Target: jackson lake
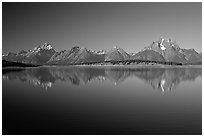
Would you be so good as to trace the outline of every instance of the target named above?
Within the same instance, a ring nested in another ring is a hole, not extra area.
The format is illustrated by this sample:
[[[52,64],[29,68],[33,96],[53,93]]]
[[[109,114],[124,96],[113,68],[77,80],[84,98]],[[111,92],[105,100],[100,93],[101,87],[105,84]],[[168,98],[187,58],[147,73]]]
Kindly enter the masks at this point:
[[[109,66],[105,67],[89,66],[75,66],[71,67],[44,67],[20,69],[2,69],[2,112],[3,134],[58,134],[79,135],[83,134],[90,135],[111,135],[132,134],[136,135],[165,134],[183,135],[192,134],[202,134],[202,70],[201,66],[171,67],[131,67]]]

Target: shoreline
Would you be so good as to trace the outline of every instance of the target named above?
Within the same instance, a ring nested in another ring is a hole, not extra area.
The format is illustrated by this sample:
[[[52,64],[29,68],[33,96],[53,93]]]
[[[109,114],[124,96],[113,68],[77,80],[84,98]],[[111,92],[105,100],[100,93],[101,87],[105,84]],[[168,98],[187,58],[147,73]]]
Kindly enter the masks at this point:
[[[191,67],[198,68],[202,68],[202,65],[160,65],[162,64],[150,65],[147,64],[143,65],[45,65],[33,67],[23,67],[15,66],[3,67],[2,65],[2,70],[5,69],[27,69],[44,68],[76,68],[74,67],[81,68],[122,68],[120,69],[124,68],[128,68],[132,69],[137,68],[187,68]]]

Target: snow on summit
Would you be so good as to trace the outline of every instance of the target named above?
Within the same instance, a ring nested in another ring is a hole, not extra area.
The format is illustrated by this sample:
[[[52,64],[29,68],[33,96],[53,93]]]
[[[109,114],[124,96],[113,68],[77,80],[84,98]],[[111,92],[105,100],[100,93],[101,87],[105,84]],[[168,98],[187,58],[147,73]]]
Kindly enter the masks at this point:
[[[161,50],[165,50],[166,49],[164,45],[163,46],[164,39],[162,37],[162,40],[160,44],[160,46]]]
[[[48,50],[52,49],[52,46],[50,44],[46,43],[40,47],[43,49],[48,49]]]

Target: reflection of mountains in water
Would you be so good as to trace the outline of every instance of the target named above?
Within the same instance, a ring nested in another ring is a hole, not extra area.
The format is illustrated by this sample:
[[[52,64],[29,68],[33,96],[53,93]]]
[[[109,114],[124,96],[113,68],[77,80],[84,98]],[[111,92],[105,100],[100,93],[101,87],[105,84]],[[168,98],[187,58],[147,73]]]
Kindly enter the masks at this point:
[[[91,81],[103,81],[108,80],[113,82],[117,84],[122,82],[129,77],[136,77],[145,81],[150,84],[154,89],[158,89],[162,91],[170,91],[176,88],[178,84],[182,81],[194,81],[197,77],[202,75],[202,69],[200,68],[144,68],[105,68],[83,67],[65,68],[61,67],[57,68],[49,68],[43,67],[41,68],[29,69],[14,71],[3,70],[3,78],[10,79],[8,80],[18,79],[23,82],[27,81],[36,85],[40,85],[46,89],[49,88],[58,80],[70,83],[76,85],[86,84]]]

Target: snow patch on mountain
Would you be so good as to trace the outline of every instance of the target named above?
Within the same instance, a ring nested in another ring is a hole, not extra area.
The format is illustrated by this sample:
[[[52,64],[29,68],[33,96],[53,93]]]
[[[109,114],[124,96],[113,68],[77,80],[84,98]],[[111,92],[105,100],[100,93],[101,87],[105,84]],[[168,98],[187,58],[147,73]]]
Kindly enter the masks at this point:
[[[165,50],[166,49],[164,45],[163,46],[164,39],[162,37],[162,40],[160,44],[160,46],[161,50]]]
[[[104,50],[101,50],[97,51],[97,55],[98,54],[100,55],[105,54],[106,51]]]
[[[53,46],[49,45],[47,47],[48,50],[52,49],[52,47]]]
[[[37,53],[42,50],[53,50],[53,48],[50,44],[46,43],[44,45],[35,47],[33,50],[29,50],[29,52],[33,53]]]
[[[45,49],[49,50],[53,49],[51,45],[47,43],[46,43],[40,47],[42,48],[40,49]]]
[[[95,54],[99,55],[103,55],[107,52],[103,49],[101,50],[91,51],[90,49],[90,51]]]

